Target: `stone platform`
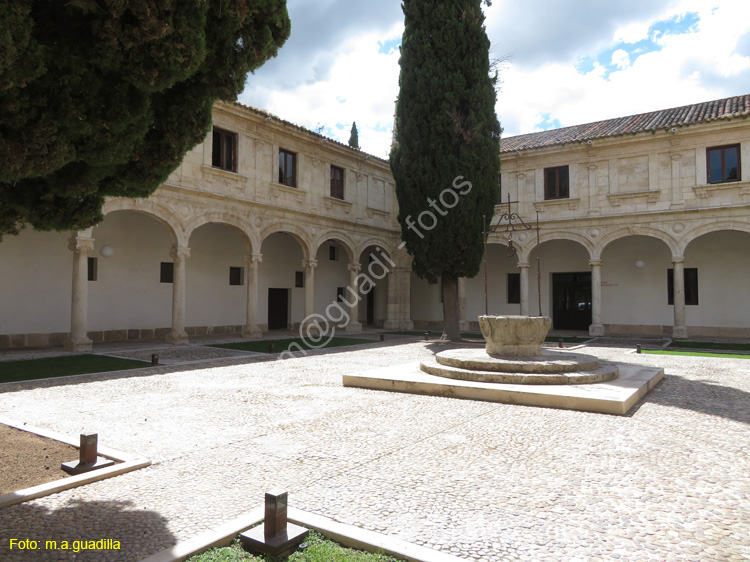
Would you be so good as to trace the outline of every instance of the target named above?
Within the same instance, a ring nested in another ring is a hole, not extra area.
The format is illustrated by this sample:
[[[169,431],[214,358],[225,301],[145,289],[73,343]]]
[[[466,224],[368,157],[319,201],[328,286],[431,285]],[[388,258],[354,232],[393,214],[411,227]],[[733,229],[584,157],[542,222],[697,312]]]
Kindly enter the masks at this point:
[[[664,370],[625,364],[615,364],[620,374],[617,378],[609,381],[586,384],[510,384],[461,380],[428,374],[420,369],[421,364],[416,362],[343,376],[343,386],[380,390],[515,404],[556,408],[620,415],[624,415],[664,377]]]

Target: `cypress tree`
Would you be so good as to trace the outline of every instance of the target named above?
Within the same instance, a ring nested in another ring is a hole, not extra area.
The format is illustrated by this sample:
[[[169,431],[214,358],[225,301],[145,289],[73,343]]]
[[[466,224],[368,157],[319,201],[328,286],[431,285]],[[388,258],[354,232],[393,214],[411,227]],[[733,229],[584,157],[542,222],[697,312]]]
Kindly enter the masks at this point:
[[[441,280],[445,329],[443,336],[455,341],[460,339],[458,315],[458,278],[478,275],[483,252],[483,215],[492,216],[498,188],[500,127],[495,111],[497,77],[490,77],[489,42],[485,31],[481,0],[402,0],[405,19],[400,61],[400,92],[396,109],[396,138],[390,157],[399,207],[398,217],[407,251],[412,255],[414,273],[433,284]]]
[[[284,0],[167,0],[104,2],[97,0],[31,0],[0,2],[0,121],[0,235],[17,232],[26,223],[40,230],[84,229],[100,222],[104,197],[148,197],[180,163],[185,153],[204,138],[210,127],[214,100],[234,100],[244,87],[247,73],[260,67],[288,38],[291,27]]]
[[[353,124],[351,130],[350,138],[347,145],[356,149],[360,149],[358,138],[358,133],[355,121]]]

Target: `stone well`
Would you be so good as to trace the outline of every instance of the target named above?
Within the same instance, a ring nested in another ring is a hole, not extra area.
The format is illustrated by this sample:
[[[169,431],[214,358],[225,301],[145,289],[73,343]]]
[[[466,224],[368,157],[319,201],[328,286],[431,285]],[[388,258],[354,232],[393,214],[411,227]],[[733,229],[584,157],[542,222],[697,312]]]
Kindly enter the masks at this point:
[[[481,331],[486,341],[486,354],[507,357],[533,357],[542,355],[542,346],[551,326],[551,318],[547,317],[509,316],[478,316]]]

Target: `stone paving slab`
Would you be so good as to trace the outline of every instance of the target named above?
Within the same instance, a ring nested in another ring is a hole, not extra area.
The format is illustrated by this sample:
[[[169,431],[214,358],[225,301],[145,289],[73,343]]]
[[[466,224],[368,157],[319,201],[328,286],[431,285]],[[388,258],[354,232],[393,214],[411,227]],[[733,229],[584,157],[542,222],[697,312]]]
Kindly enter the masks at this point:
[[[638,355],[626,355],[626,348],[585,348],[601,359],[666,369],[665,379],[625,417],[345,388],[340,379],[346,373],[425,360],[446,346],[417,342],[274,361],[228,365],[111,379],[105,376],[77,377],[74,382],[32,383],[0,388],[0,412],[15,419],[71,435],[89,429],[98,430],[101,445],[139,452],[155,461],[150,468],[0,510],[0,562],[71,562],[73,553],[56,551],[9,552],[8,538],[118,539],[123,550],[77,553],[75,562],[133,561],[149,556],[256,507],[266,489],[281,484],[288,489],[291,506],[472,560],[493,561],[732,561],[750,560],[750,399],[750,361]]]

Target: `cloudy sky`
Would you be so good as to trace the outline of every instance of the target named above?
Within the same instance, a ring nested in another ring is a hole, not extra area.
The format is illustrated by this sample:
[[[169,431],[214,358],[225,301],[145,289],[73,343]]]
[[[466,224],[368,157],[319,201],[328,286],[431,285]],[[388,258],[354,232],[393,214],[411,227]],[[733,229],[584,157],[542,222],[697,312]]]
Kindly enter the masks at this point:
[[[743,0],[496,0],[485,9],[487,32],[492,44],[491,57],[504,60],[496,109],[506,137],[514,135],[750,93],[750,2]],[[399,51],[404,22],[399,0],[286,0],[292,24],[292,36],[276,57],[251,76],[239,101],[270,111],[282,118],[347,143],[353,121],[357,121],[361,149],[377,156],[388,157],[395,100],[398,94]]]

